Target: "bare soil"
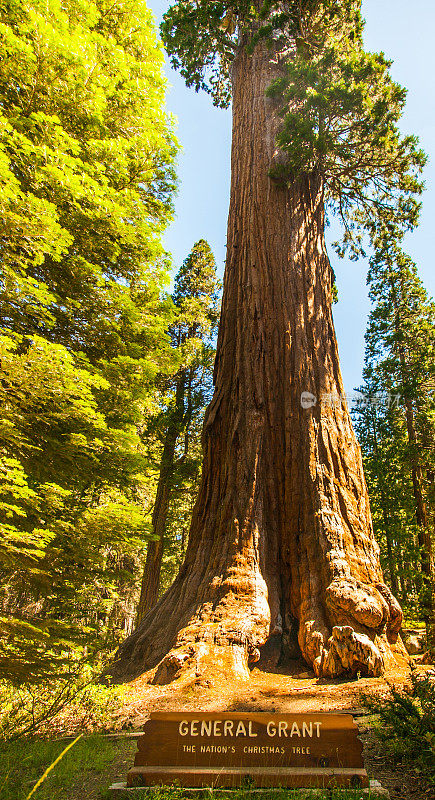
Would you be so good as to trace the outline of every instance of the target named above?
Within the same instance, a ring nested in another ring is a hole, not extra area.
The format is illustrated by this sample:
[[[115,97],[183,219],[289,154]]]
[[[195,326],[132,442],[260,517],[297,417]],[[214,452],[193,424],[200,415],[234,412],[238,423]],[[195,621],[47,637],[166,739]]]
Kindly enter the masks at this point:
[[[388,692],[388,682],[401,687],[409,678],[409,672],[402,670],[389,673],[388,678],[362,678],[358,680],[317,678],[304,662],[295,661],[286,669],[265,670],[253,668],[249,679],[230,682],[223,676],[215,675],[210,678],[198,675],[193,671],[184,673],[180,678],[164,686],[152,685],[153,671],[146,673],[128,685],[127,701],[120,721],[123,726],[130,725],[135,728],[140,727],[152,711],[192,711],[196,710],[217,712],[230,711],[265,711],[281,713],[300,713],[338,711],[361,712],[360,693],[382,694]]]
[[[408,681],[410,673],[402,670],[389,674],[387,678],[362,678],[358,680],[333,680],[316,678],[303,662],[293,662],[290,669],[285,670],[266,671],[255,668],[251,671],[250,680],[231,684],[215,678],[209,680],[192,672],[165,686],[152,685],[153,672],[146,673],[128,686],[127,702],[118,721],[120,726],[140,729],[152,711],[266,711],[280,713],[346,711],[353,713],[359,726],[364,748],[365,765],[370,777],[378,780],[389,791],[392,800],[435,800],[435,791],[413,765],[396,763],[383,749],[373,730],[373,719],[368,716],[361,704],[361,693],[381,696],[388,694],[390,684],[400,687]],[[420,665],[419,669],[422,673],[434,667]]]

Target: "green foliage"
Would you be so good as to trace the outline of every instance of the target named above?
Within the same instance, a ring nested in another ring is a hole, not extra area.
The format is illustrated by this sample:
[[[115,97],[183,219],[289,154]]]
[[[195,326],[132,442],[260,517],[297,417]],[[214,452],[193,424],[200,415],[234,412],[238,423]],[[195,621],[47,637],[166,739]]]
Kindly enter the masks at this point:
[[[221,285],[216,276],[216,263],[208,242],[201,239],[195,244],[176,275],[172,297],[178,312],[176,323],[171,327],[171,334],[181,356],[181,366],[175,377],[175,383],[183,385],[183,397],[178,399],[178,411],[175,416],[179,424],[174,454],[174,467],[170,480],[170,500],[165,531],[165,543],[161,581],[161,590],[166,589],[175,577],[186,550],[193,508],[199,488],[202,459],[201,435],[205,408],[211,400],[213,389],[213,374],[215,351],[214,343],[219,317],[219,296]],[[173,398],[177,406],[177,391]]]
[[[163,374],[159,383],[161,412],[150,419],[151,430],[164,443],[169,429],[174,428],[179,465],[185,469],[189,446],[189,431],[195,427],[211,397],[211,380],[214,358],[214,339],[218,325],[220,282],[217,278],[215,259],[208,243],[204,240],[198,240],[183,263],[175,278],[172,297],[175,311],[173,321],[169,328],[173,357],[178,369],[169,378]]]
[[[434,352],[435,348],[434,322],[435,318],[435,305],[429,297],[418,275],[416,265],[401,248],[399,239],[390,234],[389,230],[379,225],[374,237],[375,253],[370,260],[367,280],[369,287],[369,295],[373,305],[367,333],[367,358],[372,363],[379,363],[379,370],[386,382],[389,377],[392,384],[398,385],[402,396],[415,400],[426,395],[426,408],[430,408],[433,403],[433,394],[435,374]]]
[[[170,499],[165,529],[163,559],[160,580],[160,593],[164,592],[173,582],[184,559],[187,546],[193,508],[197,498],[200,483],[203,452],[201,442],[204,406],[199,404],[192,417],[187,430],[188,437],[186,450],[186,436],[180,436],[177,445],[175,453],[175,468],[170,483]],[[211,380],[213,363],[211,359],[210,369],[200,378],[203,382],[202,392],[208,388],[211,394]]]
[[[172,330],[178,341],[183,343],[188,339],[192,340],[196,338],[207,340],[215,334],[218,321],[218,304],[220,284],[216,276],[216,263],[209,244],[202,239],[194,244],[192,250],[183,263],[175,279],[172,298],[178,313]]]
[[[390,696],[381,698],[366,696],[362,696],[362,702],[369,711],[378,715],[379,725],[374,729],[387,751],[399,762],[403,760],[420,768],[426,780],[435,784],[435,688],[433,676],[420,677],[414,672],[411,677],[411,685],[402,689],[390,688]]]
[[[163,40],[174,68],[179,70],[189,86],[194,86],[196,91],[203,90],[212,96],[214,104],[221,107],[228,107],[231,97],[231,63],[237,54],[239,45],[247,47],[250,52],[260,40],[274,40],[299,39],[300,27],[303,19],[321,9],[325,23],[333,18],[333,9],[350,6],[348,2],[332,2],[319,4],[318,0],[289,0],[283,12],[280,0],[266,0],[262,3],[238,2],[232,0],[196,3],[191,0],[178,0],[165,14],[161,28]]]
[[[194,86],[195,90],[203,89],[212,96],[214,104],[221,107],[228,107],[230,100],[230,68],[235,52],[239,26],[245,15],[251,16],[250,2],[237,3],[233,2],[217,2],[197,3],[192,0],[180,0],[166,11],[161,28],[163,40],[171,59],[172,66],[180,71],[188,86]]]
[[[421,568],[428,559],[427,544],[422,546],[421,528],[426,526],[433,515],[435,497],[433,477],[435,473],[435,306],[425,291],[413,262],[401,249],[400,237],[394,229],[379,223],[371,235],[376,247],[368,273],[369,294],[373,304],[367,327],[363,393],[366,400],[355,413],[356,427],[362,450],[376,536],[381,545],[381,556],[394,589],[398,592],[408,614],[423,614],[428,601],[427,593],[430,588]],[[421,496],[426,519],[422,519],[418,504],[418,492]]]
[[[419,207],[416,197],[423,191],[419,176],[426,160],[415,136],[402,136],[397,125],[404,107],[406,91],[392,80],[388,70],[392,63],[382,54],[365,53],[362,42],[363,23],[360,12],[361,0],[308,0],[283,4],[277,1],[254,4],[217,3],[180,0],[166,12],[162,26],[162,34],[174,67],[180,70],[187,83],[210,93],[216,105],[228,105],[230,98],[230,64],[243,46],[250,53],[263,42],[273,51],[282,67],[282,75],[271,84],[267,93],[278,101],[282,122],[276,142],[284,155],[270,175],[282,184],[296,181],[304,174],[318,173],[323,179],[326,206],[344,223],[344,239],[339,251],[349,246],[355,255],[361,252],[363,236],[369,222],[381,212],[399,220],[404,228],[416,225]]]
[[[164,112],[163,58],[151,15],[144,2],[104,2],[17,0],[0,8],[0,162],[2,241],[0,260],[0,357],[1,361],[0,476],[1,674],[14,682],[45,680],[54,669],[66,677],[85,652],[91,661],[99,650],[113,648],[131,623],[141,557],[151,527],[149,514],[155,481],[141,433],[151,416],[158,413],[156,382],[177,368],[167,330],[174,317],[174,305],[164,291],[169,265],[160,237],[171,216],[176,146],[171,121]]]
[[[122,687],[106,687],[94,683],[100,664],[92,669],[86,663],[71,664],[70,676],[60,678],[52,675],[42,684],[29,684],[18,687],[4,679],[0,683],[0,740],[7,741],[20,739],[35,735],[44,736],[62,735],[82,731],[103,731],[116,727],[116,720],[122,708],[124,699],[124,691]]]
[[[364,472],[368,487],[375,539],[379,543],[381,562],[388,583],[400,600],[406,616],[419,617],[421,613],[419,587],[421,583],[419,554],[412,483],[408,465],[404,457],[407,447],[406,433],[402,407],[396,405],[396,394],[389,396],[383,389],[379,389],[376,379],[366,369],[361,402],[354,408],[353,417],[358,439],[362,449]]]
[[[164,493],[164,486],[168,489],[169,502],[167,506],[162,503],[157,504],[153,517],[153,525],[164,531],[163,561],[160,582],[161,591],[166,589],[175,577],[185,552],[193,507],[199,487],[202,460],[201,433],[205,406],[211,401],[214,358],[214,339],[218,323],[220,282],[217,278],[215,259],[208,243],[204,240],[198,240],[183,263],[175,278],[172,297],[176,311],[176,317],[170,328],[171,340],[178,363],[178,370],[170,380],[165,382],[161,414],[152,421],[153,429],[162,441],[162,448],[159,452],[158,478],[158,494]]]
[[[151,15],[143,2],[87,3],[34,0],[30,5],[20,2],[3,6],[0,18],[2,137],[0,141],[0,177],[3,187],[0,209],[3,231],[1,312],[7,326],[22,333],[54,327],[58,335],[67,327],[67,345],[76,336],[76,348],[107,347],[111,356],[120,330],[134,311],[130,287],[133,279],[136,292],[148,287],[153,277],[160,281],[157,259],[162,253],[160,233],[170,217],[174,178],[172,164],[176,147],[162,107],[164,96],[161,50],[156,43]]]
[[[419,206],[412,197],[423,189],[418,175],[425,162],[425,157],[417,147],[417,138],[410,136],[402,137],[397,127],[404,105],[406,94],[404,89],[392,81],[387,71],[391,63],[381,54],[368,54],[355,45],[355,36],[350,43],[348,30],[345,38],[337,39],[329,46],[311,45],[312,51],[309,59],[303,50],[298,49],[293,59],[287,64],[285,77],[271,86],[269,92],[273,96],[279,96],[284,100],[283,126],[277,140],[286,155],[285,171],[288,180],[293,180],[303,173],[319,172],[324,179],[325,201],[344,223],[346,231],[345,243],[354,241],[353,229],[356,222],[364,225],[366,216],[386,209],[399,213],[403,224],[415,225]]]

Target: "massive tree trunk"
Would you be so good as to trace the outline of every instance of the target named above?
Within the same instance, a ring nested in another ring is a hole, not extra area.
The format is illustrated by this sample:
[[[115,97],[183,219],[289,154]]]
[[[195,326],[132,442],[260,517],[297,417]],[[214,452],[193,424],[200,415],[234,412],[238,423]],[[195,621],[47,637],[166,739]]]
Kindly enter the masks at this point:
[[[233,130],[231,191],[223,301],[215,368],[215,393],[206,415],[203,434],[204,456],[202,482],[194,511],[185,561],[175,582],[121,648],[111,671],[113,678],[125,681],[158,664],[155,680],[164,683],[189,666],[209,675],[216,669],[248,675],[248,665],[259,657],[264,645],[283,659],[299,650],[318,675],[333,676],[348,672],[378,675],[395,662],[393,655],[401,622],[401,609],[383,582],[378,547],[374,539],[360,452],[345,404],[322,402],[322,396],[342,395],[343,387],[331,311],[331,269],[324,243],[324,205],[322,179],[318,174],[307,175],[289,187],[275,183],[267,176],[275,155],[275,137],[279,121],[274,103],[264,93],[279,69],[269,50],[258,46],[251,57],[241,48],[233,65]],[[309,391],[317,400],[314,406],[302,407],[301,394]]]

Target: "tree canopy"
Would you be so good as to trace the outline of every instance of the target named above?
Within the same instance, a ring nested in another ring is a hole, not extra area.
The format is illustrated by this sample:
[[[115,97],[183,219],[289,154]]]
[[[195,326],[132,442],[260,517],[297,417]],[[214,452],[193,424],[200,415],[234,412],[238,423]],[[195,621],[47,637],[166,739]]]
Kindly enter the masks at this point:
[[[373,305],[367,327],[363,393],[366,401],[356,413],[357,427],[364,455],[376,531],[385,550],[385,562],[393,584],[399,584],[404,604],[426,619],[431,646],[433,647],[434,612],[433,589],[435,574],[432,527],[434,504],[435,442],[435,307],[419,277],[415,263],[402,249],[401,234],[393,227],[380,223],[373,232],[375,252],[370,261],[368,276],[369,294]]]
[[[115,353],[123,325],[140,323],[132,294],[162,279],[160,234],[171,216],[174,181],[173,163],[176,147],[169,119],[163,110],[164,88],[161,51],[156,39],[152,18],[143,2],[50,3],[13,3],[3,8],[1,23],[1,162],[3,234],[2,243],[2,317],[5,325],[23,333],[51,330],[51,336],[84,351],[104,347],[111,356]]]
[[[159,411],[155,380],[178,366],[167,331],[176,311],[166,291],[170,262],[160,238],[171,217],[177,146],[170,117],[166,114],[162,53],[151,14],[143,2],[121,1],[24,3],[19,0],[2,6],[0,13],[0,212],[2,220],[0,261],[1,369],[2,414],[0,423],[2,620],[4,653],[3,672],[16,680],[24,674],[41,675],[51,670],[53,657],[60,667],[90,644],[98,649],[128,623],[140,559],[150,528],[149,510],[155,481],[140,433],[146,419]]]
[[[381,211],[400,219],[403,227],[416,225],[419,206],[416,198],[423,190],[419,175],[426,160],[415,136],[405,136],[400,133],[398,123],[404,107],[406,92],[389,74],[390,61],[382,54],[366,53],[363,46],[363,24],[359,0],[307,0],[284,3],[275,0],[255,3],[215,2],[196,3],[191,0],[179,0],[166,13],[162,27],[163,37],[174,67],[180,70],[187,84],[208,92],[217,106],[227,106],[231,97],[230,66],[241,47],[251,51],[262,42],[269,48],[282,68],[282,75],[270,85],[268,92],[277,102],[276,112],[283,118],[276,141],[281,154],[271,166],[271,176],[285,184],[298,179],[301,175],[315,172],[323,176],[326,206],[344,223],[344,245],[359,253],[367,220]]]

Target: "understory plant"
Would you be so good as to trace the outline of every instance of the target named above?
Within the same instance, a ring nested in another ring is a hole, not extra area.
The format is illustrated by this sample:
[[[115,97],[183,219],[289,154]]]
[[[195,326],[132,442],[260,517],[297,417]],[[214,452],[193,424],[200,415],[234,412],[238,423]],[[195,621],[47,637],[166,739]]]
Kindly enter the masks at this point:
[[[411,763],[422,772],[428,781],[435,784],[435,677],[432,673],[422,677],[412,671],[410,684],[400,689],[390,685],[390,694],[381,698],[362,695],[363,705],[372,713],[377,715],[378,721],[374,729],[377,736],[382,740],[387,750],[397,762]]]
[[[67,678],[51,678],[43,684],[27,684],[18,688],[6,680],[0,681],[0,741],[9,741],[33,736],[62,735],[80,731],[94,732],[108,730],[114,726],[114,721],[122,709],[124,692],[122,687],[107,687],[95,683],[96,672],[86,664],[81,670]]]

